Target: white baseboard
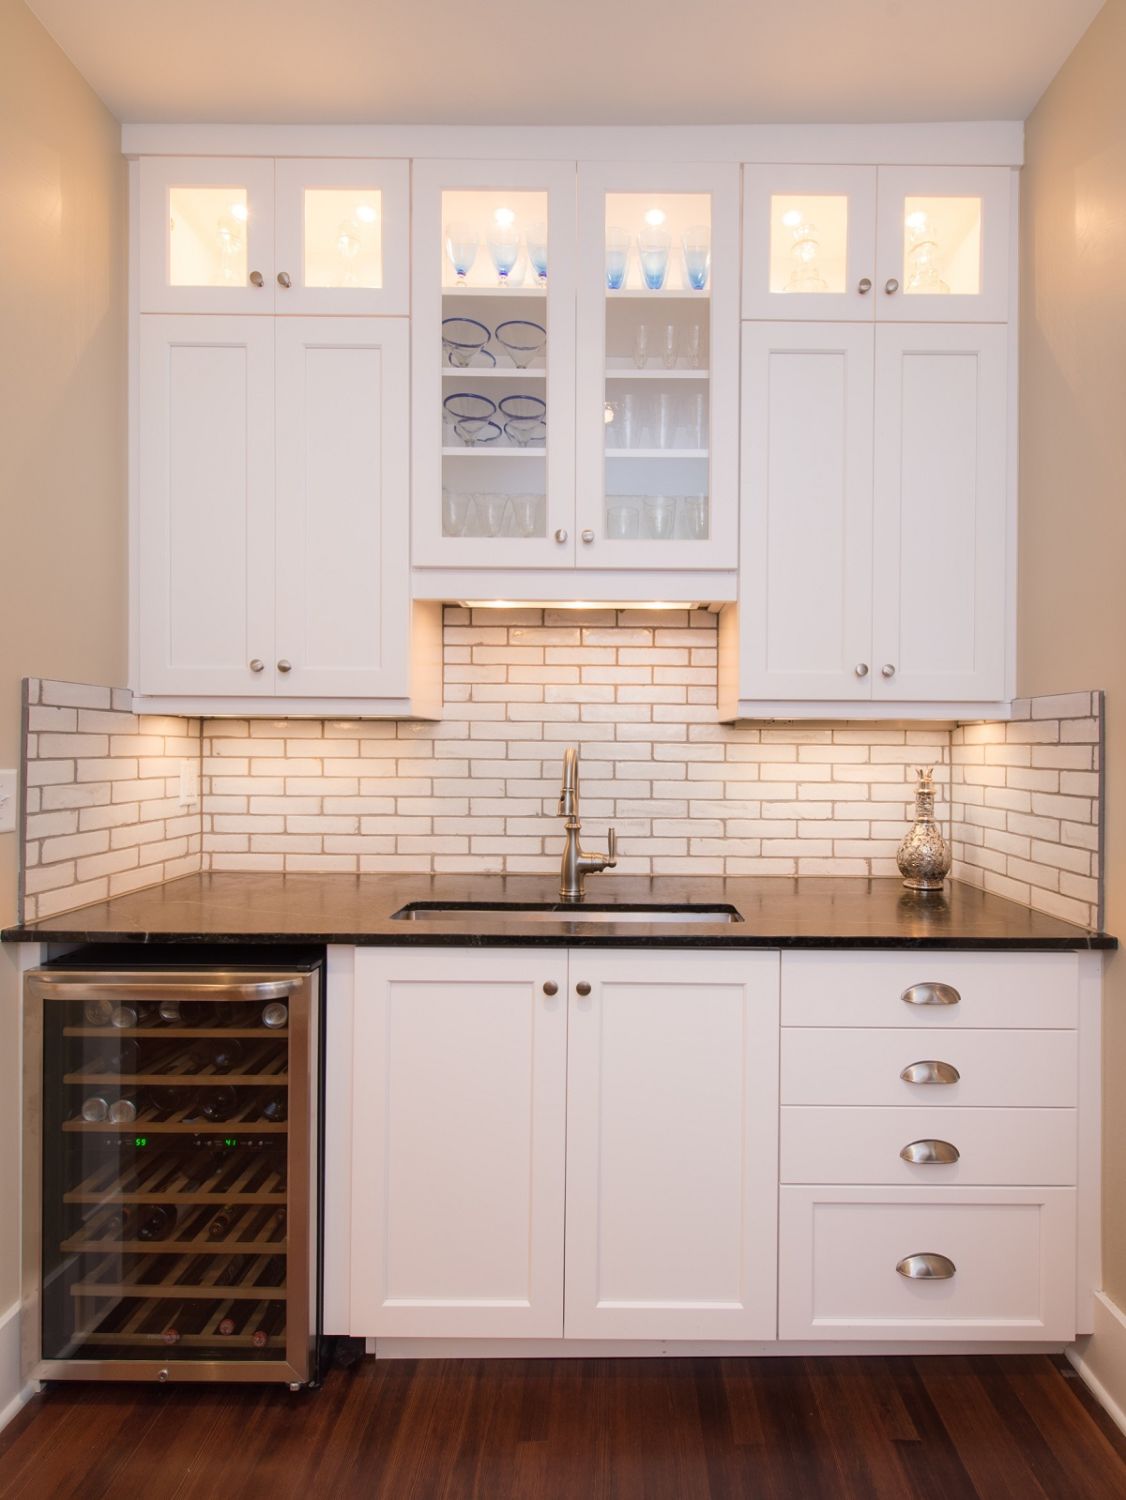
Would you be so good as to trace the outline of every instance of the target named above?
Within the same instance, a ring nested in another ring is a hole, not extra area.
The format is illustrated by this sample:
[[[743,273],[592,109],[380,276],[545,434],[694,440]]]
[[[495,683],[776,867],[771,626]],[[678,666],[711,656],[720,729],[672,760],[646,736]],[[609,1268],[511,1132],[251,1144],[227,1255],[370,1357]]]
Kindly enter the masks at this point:
[[[38,1387],[33,1384],[25,1385],[21,1384],[20,1313],[20,1304],[16,1303],[0,1316],[0,1429],[7,1425],[36,1391]]]
[[[1099,1403],[1119,1428],[1126,1434],[1126,1314],[1103,1291],[1095,1292],[1092,1334],[1080,1339],[1066,1350],[1067,1357]]]
[[[844,1341],[797,1342],[633,1340],[389,1338],[366,1339],[366,1352],[381,1360],[442,1358],[489,1359],[518,1358],[733,1357],[918,1355],[1061,1353],[1061,1343],[1005,1342]]]

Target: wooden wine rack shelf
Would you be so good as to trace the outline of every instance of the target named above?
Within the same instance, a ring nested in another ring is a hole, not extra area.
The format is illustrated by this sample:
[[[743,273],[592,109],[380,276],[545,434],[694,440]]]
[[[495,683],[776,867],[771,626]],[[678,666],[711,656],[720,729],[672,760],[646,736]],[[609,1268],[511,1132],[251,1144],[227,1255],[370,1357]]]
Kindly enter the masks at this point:
[[[151,1066],[141,1073],[122,1073],[98,1069],[73,1071],[64,1074],[63,1083],[95,1087],[110,1083],[116,1085],[168,1085],[170,1081],[213,1086],[257,1086],[288,1087],[286,1048],[278,1045],[278,1037],[269,1037],[250,1049],[239,1071],[220,1072],[210,1061],[194,1069],[190,1065],[198,1060],[195,1048],[174,1045],[158,1051],[147,1059]]]
[[[185,1323],[174,1346],[170,1347],[164,1333],[168,1326],[169,1308],[167,1302],[130,1298],[103,1311],[79,1337],[84,1345],[121,1348],[126,1346],[157,1348],[174,1357],[175,1350],[207,1347],[217,1351],[238,1349],[284,1349],[286,1340],[283,1329],[272,1330],[263,1344],[255,1344],[254,1335],[278,1305],[276,1301],[262,1301],[250,1307],[225,1299],[211,1309],[198,1305],[175,1310],[186,1314]],[[218,1328],[225,1318],[240,1320],[236,1332],[221,1335]]]
[[[211,1173],[198,1182],[189,1182],[184,1160],[157,1156],[123,1165],[119,1162],[100,1162],[76,1187],[62,1195],[65,1203],[106,1205],[128,1203],[212,1204],[217,1206],[267,1204],[283,1207],[287,1200],[284,1164],[259,1151],[242,1151],[235,1147],[230,1154],[220,1152]]]
[[[155,1039],[284,1039],[288,1035],[287,1028],[245,1027],[174,1027],[159,1023],[126,1027],[82,1025],[62,1027],[62,1034],[67,1037]]]
[[[251,1264],[241,1265],[246,1256],[228,1254],[219,1259],[187,1253],[174,1261],[144,1254],[121,1276],[121,1256],[111,1254],[94,1264],[84,1278],[71,1284],[69,1290],[72,1297],[97,1297],[192,1300],[213,1302],[217,1297],[231,1301],[285,1301],[287,1296],[285,1282],[261,1284],[260,1278],[265,1275],[271,1263],[283,1257],[267,1255],[250,1258]],[[227,1270],[239,1278],[229,1283],[219,1281]]]
[[[63,1120],[62,1131],[69,1132],[132,1135],[162,1133],[206,1134],[223,1136],[231,1134],[242,1127],[251,1127],[255,1134],[285,1134],[289,1128],[286,1121],[267,1121],[259,1118],[260,1100],[251,1096],[226,1120],[215,1122],[189,1114],[183,1109],[163,1116],[152,1104],[144,1104],[133,1120],[128,1122],[97,1121],[93,1122],[77,1119]]]
[[[104,1237],[104,1232],[116,1216],[113,1209],[92,1215],[81,1231],[60,1242],[60,1250],[70,1253],[94,1253],[107,1251],[164,1255],[178,1253],[226,1255],[233,1251],[241,1255],[285,1253],[288,1245],[284,1212],[275,1207],[245,1206],[237,1214],[221,1238],[213,1237],[209,1231],[215,1216],[213,1208],[193,1205],[182,1210],[186,1217],[178,1220],[175,1236],[159,1241]],[[224,1199],[224,1207],[234,1207]]]

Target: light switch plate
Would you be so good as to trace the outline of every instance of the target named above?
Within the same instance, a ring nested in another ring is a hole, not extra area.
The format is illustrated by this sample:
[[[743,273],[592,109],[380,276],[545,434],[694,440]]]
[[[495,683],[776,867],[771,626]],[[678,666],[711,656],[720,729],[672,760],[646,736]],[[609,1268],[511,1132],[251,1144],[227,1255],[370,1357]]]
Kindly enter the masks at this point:
[[[13,770],[0,770],[0,833],[14,831],[16,827],[17,807],[18,796],[17,791],[17,771]]]
[[[189,808],[197,804],[200,798],[199,773],[199,768],[197,760],[185,758],[181,760],[180,769],[180,780],[178,802],[181,809]]]

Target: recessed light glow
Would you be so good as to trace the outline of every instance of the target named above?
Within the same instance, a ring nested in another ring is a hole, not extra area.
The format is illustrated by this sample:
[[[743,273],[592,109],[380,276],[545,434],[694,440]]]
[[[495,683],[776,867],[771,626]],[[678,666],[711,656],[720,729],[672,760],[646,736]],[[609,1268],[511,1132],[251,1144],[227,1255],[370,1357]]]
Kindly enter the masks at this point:
[[[657,227],[665,223],[667,216],[665,212],[658,208],[654,208],[647,211],[644,216],[645,222],[652,227]]]
[[[494,214],[494,220],[498,226],[507,228],[513,224],[516,216],[514,211],[505,207],[501,207],[496,210]]]
[[[232,217],[242,222],[248,221],[248,209],[245,203],[241,202],[231,203],[229,210]]]
[[[355,218],[360,222],[366,224],[374,223],[377,217],[377,213],[375,208],[369,204],[365,203],[360,203],[355,210]]]
[[[802,215],[799,210],[793,209],[788,211],[783,215],[782,220],[783,225],[789,228],[795,228],[802,222]]]
[[[603,610],[607,609],[636,610],[678,611],[707,608],[707,604],[692,600],[684,601],[636,600],[563,600],[525,599],[521,600],[503,599],[462,599],[457,602],[463,607],[475,609],[501,609],[532,608],[562,610]]]
[[[907,215],[905,220],[907,227],[917,230],[926,227],[928,222],[928,216],[924,211],[918,210]]]

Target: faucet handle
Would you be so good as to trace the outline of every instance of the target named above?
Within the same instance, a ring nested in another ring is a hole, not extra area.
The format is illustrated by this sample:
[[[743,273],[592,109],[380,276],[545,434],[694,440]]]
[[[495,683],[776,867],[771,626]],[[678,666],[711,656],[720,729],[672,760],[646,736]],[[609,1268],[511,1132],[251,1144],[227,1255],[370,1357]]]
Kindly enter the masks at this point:
[[[616,831],[612,826],[607,829],[607,848],[606,867],[609,868],[616,866],[617,860],[617,850]]]

